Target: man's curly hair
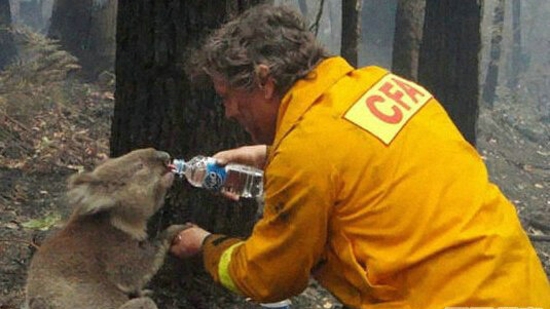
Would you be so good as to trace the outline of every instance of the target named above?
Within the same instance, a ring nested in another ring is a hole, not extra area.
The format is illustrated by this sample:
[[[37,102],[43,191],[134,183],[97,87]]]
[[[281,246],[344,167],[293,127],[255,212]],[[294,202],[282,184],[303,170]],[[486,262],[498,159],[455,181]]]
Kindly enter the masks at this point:
[[[277,94],[284,95],[297,80],[303,78],[322,60],[330,56],[316,39],[313,33],[308,30],[302,15],[292,8],[287,6],[275,6],[267,4],[255,6],[243,13],[235,19],[227,23],[208,37],[200,49],[195,50],[188,61],[187,72],[192,80],[205,81],[205,77],[220,77],[228,81],[232,87],[250,90],[255,86],[264,82],[263,77],[258,75],[257,68],[260,63],[269,66],[269,74],[275,81]]]

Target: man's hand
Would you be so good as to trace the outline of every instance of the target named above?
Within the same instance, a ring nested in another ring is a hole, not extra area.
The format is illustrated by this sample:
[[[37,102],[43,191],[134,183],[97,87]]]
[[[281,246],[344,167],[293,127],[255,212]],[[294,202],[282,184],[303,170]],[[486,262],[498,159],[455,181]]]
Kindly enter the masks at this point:
[[[246,146],[242,147],[219,152],[214,155],[213,156],[218,164],[223,166],[227,164],[232,163],[242,164],[258,168],[263,170],[267,157],[267,145],[255,145],[253,146]],[[235,194],[230,192],[222,191],[222,195],[234,201],[239,201],[239,196]]]
[[[211,234],[211,233],[193,224],[192,226],[182,231],[175,237],[173,241],[170,249],[170,253],[177,257],[182,258],[190,257],[199,253],[202,251],[202,245],[206,237]]]
[[[246,146],[238,148],[222,151],[217,153],[213,156],[216,160],[218,164],[223,165],[230,163],[235,163],[247,165],[255,167],[263,170],[267,157],[267,145],[255,145],[253,146]]]

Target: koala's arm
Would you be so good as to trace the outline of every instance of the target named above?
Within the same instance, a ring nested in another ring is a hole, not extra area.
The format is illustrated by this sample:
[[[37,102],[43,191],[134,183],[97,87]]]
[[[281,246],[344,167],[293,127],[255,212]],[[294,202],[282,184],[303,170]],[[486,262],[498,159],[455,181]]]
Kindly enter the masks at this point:
[[[191,225],[172,225],[165,230],[155,239],[125,244],[122,248],[117,248],[119,252],[114,254],[110,260],[113,261],[112,265],[107,265],[107,273],[110,274],[110,280],[116,284],[119,288],[127,294],[135,296],[139,296],[143,295],[142,290],[144,287],[157,272],[163,264],[166,255],[173,239],[179,232],[189,227]],[[126,249],[126,253],[121,251]]]

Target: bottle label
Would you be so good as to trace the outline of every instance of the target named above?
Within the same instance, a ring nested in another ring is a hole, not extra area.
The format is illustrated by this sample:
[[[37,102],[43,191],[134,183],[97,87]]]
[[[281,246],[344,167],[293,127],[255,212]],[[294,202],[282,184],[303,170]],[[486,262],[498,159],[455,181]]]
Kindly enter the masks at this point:
[[[206,165],[206,175],[203,182],[203,187],[207,189],[214,190],[219,190],[221,189],[226,177],[225,167],[216,164],[214,160],[211,161],[209,160]]]

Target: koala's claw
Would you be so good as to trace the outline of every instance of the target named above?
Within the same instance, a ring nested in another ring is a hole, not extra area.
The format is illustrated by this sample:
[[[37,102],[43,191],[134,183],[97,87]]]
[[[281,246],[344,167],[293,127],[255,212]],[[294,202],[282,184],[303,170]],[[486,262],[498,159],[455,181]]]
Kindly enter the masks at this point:
[[[152,299],[148,297],[142,297],[138,298],[135,298],[131,300],[130,300],[120,307],[117,309],[158,309],[158,308]]]
[[[142,289],[139,296],[142,297],[151,297],[153,295],[153,291],[149,289]]]

